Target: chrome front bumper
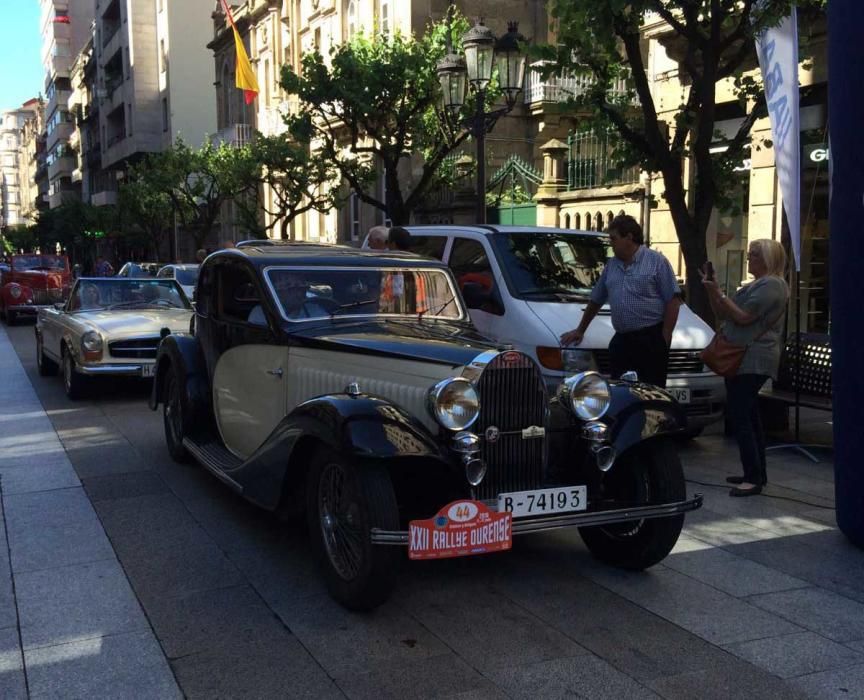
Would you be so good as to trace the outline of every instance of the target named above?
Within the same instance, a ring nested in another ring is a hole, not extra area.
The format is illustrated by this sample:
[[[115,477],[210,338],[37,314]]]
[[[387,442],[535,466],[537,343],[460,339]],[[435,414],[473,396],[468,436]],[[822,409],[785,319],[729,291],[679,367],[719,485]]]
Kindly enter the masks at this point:
[[[37,315],[40,309],[50,308],[50,305],[28,304],[22,304],[20,305],[8,306],[6,310],[16,314],[26,314]]]
[[[514,535],[525,534],[572,527],[606,525],[629,521],[667,517],[692,511],[702,507],[703,495],[697,493],[691,499],[672,503],[611,510],[581,512],[545,517],[513,519],[512,530]],[[409,533],[405,531],[390,531],[373,528],[371,534],[372,543],[383,545],[409,545]]]
[[[134,376],[143,377],[144,364],[100,364],[98,365],[80,365],[76,367],[76,371],[82,375],[91,376],[102,376],[106,375],[117,376]]]

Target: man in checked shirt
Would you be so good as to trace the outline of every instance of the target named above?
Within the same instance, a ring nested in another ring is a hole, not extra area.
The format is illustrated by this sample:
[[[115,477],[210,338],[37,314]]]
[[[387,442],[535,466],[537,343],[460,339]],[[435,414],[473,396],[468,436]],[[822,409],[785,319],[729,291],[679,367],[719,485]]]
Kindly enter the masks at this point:
[[[635,370],[640,380],[662,387],[666,386],[668,351],[681,304],[679,288],[670,264],[663,255],[644,246],[642,229],[632,216],[620,215],[607,227],[614,256],[607,264],[593,291],[578,327],[561,335],[562,345],[580,345],[589,324],[608,300],[611,310],[611,318],[615,333],[609,345],[611,376],[618,379],[626,371]]]

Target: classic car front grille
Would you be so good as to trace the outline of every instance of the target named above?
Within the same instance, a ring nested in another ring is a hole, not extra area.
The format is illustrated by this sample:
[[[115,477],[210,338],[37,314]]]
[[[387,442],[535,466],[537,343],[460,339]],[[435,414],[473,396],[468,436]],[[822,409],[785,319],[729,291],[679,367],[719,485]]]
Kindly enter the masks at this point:
[[[34,305],[49,305],[63,301],[64,297],[63,290],[58,288],[46,289],[32,289]]]
[[[109,352],[111,356],[119,358],[130,359],[155,359],[160,339],[159,335],[154,337],[123,340],[109,343]]]
[[[703,373],[705,369],[698,350],[670,350],[667,365],[667,371],[668,375],[682,374]],[[598,370],[603,374],[609,374],[611,366],[610,361],[609,350],[594,350],[594,356],[598,366]]]
[[[523,437],[523,430],[532,427],[545,428],[548,402],[542,376],[534,363],[526,356],[517,352],[505,352],[496,356],[483,371],[477,384],[482,409],[475,428],[482,440],[482,457],[487,465],[487,473],[477,490],[480,499],[495,499],[499,493],[537,488],[542,483],[546,449],[546,439],[544,435],[537,437]],[[498,439],[493,441],[489,439],[491,431],[486,431],[493,427],[498,429]]]

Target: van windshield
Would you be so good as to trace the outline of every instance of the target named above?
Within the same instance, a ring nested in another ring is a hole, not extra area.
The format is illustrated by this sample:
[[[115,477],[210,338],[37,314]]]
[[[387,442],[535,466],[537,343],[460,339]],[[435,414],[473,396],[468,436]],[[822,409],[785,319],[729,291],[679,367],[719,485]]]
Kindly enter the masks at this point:
[[[491,237],[512,295],[519,298],[550,300],[587,300],[594,286],[599,279],[610,253],[606,238],[585,235],[557,233],[507,233],[496,233]]]

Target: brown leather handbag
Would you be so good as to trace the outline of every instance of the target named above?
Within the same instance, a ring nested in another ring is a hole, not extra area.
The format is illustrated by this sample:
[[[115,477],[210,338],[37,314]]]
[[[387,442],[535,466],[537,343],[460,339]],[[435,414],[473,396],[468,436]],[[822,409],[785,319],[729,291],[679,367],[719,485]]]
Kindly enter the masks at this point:
[[[736,375],[743,361],[748,345],[738,345],[732,343],[718,330],[712,340],[700,354],[700,357],[706,366],[719,376],[732,377]],[[784,304],[781,313],[757,336],[752,340],[750,344],[754,343],[764,336],[780,319],[786,313]]]

